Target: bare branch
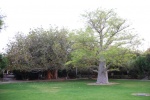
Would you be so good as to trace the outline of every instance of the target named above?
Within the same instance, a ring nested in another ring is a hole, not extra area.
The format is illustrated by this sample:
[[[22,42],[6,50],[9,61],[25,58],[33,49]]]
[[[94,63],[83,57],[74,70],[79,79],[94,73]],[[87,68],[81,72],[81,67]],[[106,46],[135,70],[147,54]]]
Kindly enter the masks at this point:
[[[111,62],[110,64],[106,66],[107,71],[108,70],[112,64]]]
[[[98,70],[94,70],[92,71],[98,73]]]

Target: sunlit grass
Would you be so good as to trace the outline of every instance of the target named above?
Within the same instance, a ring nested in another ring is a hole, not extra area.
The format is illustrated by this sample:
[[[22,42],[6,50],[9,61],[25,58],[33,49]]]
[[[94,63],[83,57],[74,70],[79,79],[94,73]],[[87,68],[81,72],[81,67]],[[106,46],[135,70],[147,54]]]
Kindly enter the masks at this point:
[[[75,81],[47,82],[38,82],[22,83],[4,84],[0,84],[0,100],[150,100],[150,97],[138,96],[134,96],[130,94],[140,92],[145,93],[150,93],[150,81],[130,80],[111,80],[111,82],[116,82],[120,84],[105,86],[91,86],[87,85],[88,83],[95,82],[95,80],[73,80]]]

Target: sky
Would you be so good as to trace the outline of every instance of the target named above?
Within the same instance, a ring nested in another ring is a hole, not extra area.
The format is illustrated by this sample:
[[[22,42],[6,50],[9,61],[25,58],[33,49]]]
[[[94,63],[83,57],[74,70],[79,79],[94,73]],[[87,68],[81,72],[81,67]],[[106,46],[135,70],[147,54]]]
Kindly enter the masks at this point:
[[[48,28],[50,25],[55,26],[61,27],[65,27],[69,29],[75,29],[84,28],[84,22],[82,19],[81,14],[82,14],[86,11],[90,11],[94,10],[98,8],[107,9],[114,9],[114,10],[121,18],[125,19],[129,22],[131,27],[134,28],[134,32],[139,35],[139,37],[144,39],[143,44],[138,48],[143,51],[150,47],[150,41],[149,37],[150,31],[149,25],[150,27],[150,0],[0,0],[0,12],[4,15],[6,16],[4,20],[5,22],[5,26],[6,26],[0,33],[0,52],[5,52],[6,47],[7,49],[7,44],[11,41],[17,32],[19,32],[28,33],[30,29],[33,29],[39,27]]]

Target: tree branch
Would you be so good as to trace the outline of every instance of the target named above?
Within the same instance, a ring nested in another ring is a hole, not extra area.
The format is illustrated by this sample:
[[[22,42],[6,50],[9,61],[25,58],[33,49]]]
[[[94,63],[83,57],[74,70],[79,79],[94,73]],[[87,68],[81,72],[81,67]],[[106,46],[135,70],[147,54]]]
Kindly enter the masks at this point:
[[[117,27],[117,31],[113,33],[112,34],[108,39],[106,43],[105,42],[104,50],[106,50],[109,46],[110,45],[114,42],[112,41],[116,41],[112,38],[115,36],[116,36],[116,34],[120,32],[130,26],[126,26],[120,29],[120,28],[125,22],[125,21]],[[108,30],[107,29],[107,31],[108,31]],[[106,33],[105,32],[105,34],[106,34]]]
[[[98,73],[98,70],[94,70],[92,71]]]
[[[106,66],[107,71],[108,70],[112,64],[111,62],[110,64]]]

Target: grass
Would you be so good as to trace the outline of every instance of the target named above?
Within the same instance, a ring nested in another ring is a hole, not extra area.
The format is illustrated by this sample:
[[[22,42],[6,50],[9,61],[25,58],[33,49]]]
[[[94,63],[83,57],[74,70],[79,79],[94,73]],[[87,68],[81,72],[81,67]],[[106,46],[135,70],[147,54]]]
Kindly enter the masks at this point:
[[[134,96],[130,94],[135,93],[150,93],[150,81],[130,80],[110,80],[111,82],[115,82],[119,83],[119,84],[107,86],[90,86],[86,83],[95,82],[95,80],[73,80],[75,81],[71,81],[51,82],[39,82],[21,83],[1,84],[0,85],[0,100],[150,100],[150,97],[138,96]]]

